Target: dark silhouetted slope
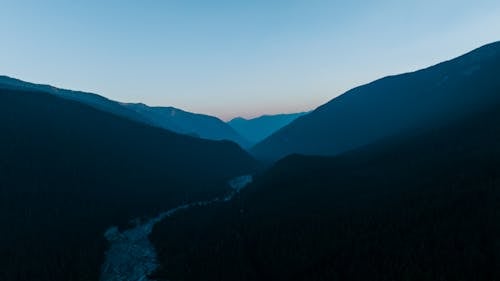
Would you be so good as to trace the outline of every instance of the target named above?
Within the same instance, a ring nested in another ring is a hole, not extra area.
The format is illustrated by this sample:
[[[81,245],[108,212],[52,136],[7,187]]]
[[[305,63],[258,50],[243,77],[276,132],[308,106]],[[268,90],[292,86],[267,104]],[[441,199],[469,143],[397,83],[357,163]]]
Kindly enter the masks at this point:
[[[278,130],[287,125],[299,117],[308,113],[306,112],[300,112],[302,113],[284,114],[270,115],[266,115],[259,117],[251,119],[235,118],[227,123],[242,136],[253,144],[255,144],[261,141],[269,136]]]
[[[210,141],[174,133],[142,124],[75,102],[41,92],[18,91],[1,89],[0,97],[0,223],[4,228],[0,236],[0,280],[97,280],[106,245],[103,235],[105,230],[112,225],[125,226],[130,219],[163,211],[186,201],[210,198],[226,190],[226,180],[252,171],[255,165],[254,160],[236,144],[228,141]]]
[[[298,119],[255,146],[251,151],[259,158],[273,161],[293,153],[312,155],[335,155],[373,142],[386,137],[397,134],[404,130],[424,128],[430,124],[443,124],[450,120],[458,118],[487,104],[500,100],[500,81],[498,77],[500,70],[500,42],[487,45],[455,59],[416,72],[387,77],[349,91],[303,117]]]
[[[305,156],[291,155],[279,161],[268,171],[263,174],[234,201],[228,204],[187,211],[161,223],[153,231],[153,240],[159,252],[162,266],[156,275],[174,280],[320,280],[500,280],[500,160],[500,103],[494,103],[448,124],[432,126],[418,131],[413,130],[334,157]]]

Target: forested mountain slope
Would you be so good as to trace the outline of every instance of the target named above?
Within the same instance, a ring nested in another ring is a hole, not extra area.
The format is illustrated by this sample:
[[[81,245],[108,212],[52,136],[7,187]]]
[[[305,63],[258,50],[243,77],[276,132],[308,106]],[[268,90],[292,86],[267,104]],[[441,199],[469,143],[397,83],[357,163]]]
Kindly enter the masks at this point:
[[[232,203],[185,212],[158,225],[152,234],[163,265],[156,275],[172,280],[306,280],[495,280],[500,278],[500,160],[500,104],[496,103],[447,124],[434,125],[420,131],[410,130],[401,134],[335,157],[289,156],[275,164],[270,170],[264,173]]]
[[[210,141],[173,133],[136,122],[72,101],[64,99],[42,92],[32,92],[1,89],[0,94],[0,214],[0,223],[8,230],[2,232],[0,242],[0,280],[97,280],[106,245],[103,235],[105,230],[112,225],[125,226],[130,219],[159,212],[173,207],[183,202],[213,197],[226,189],[225,183],[230,178],[251,172],[255,167],[255,161],[237,145],[228,141]]]
[[[331,156],[372,143],[383,138],[398,134],[409,129],[417,130],[426,127],[430,124],[443,124],[480,109],[486,105],[500,101],[500,81],[498,77],[500,70],[500,41],[482,47],[455,59],[418,71],[384,78],[353,89],[334,99],[305,116],[296,120],[252,148],[253,155],[268,161],[275,161],[284,156],[294,153]]]

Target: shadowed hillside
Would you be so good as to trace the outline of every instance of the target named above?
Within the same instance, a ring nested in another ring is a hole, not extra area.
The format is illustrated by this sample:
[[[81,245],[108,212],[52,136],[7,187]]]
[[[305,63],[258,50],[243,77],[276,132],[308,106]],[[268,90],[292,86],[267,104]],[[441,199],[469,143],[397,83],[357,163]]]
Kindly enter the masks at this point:
[[[97,280],[106,245],[103,235],[105,230],[112,225],[126,226],[130,219],[163,211],[186,201],[210,198],[225,191],[227,179],[253,171],[255,161],[235,144],[227,141],[210,141],[177,134],[131,121],[81,104],[41,92],[30,92],[10,90],[0,90],[0,214],[0,224],[8,228],[2,232],[0,243],[0,280]]]

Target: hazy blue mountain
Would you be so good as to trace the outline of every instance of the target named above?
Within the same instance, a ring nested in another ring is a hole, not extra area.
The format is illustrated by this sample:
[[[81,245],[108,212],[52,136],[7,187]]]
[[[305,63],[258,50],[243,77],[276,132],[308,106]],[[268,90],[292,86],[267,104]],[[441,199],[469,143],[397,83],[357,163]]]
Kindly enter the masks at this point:
[[[147,118],[157,126],[179,133],[195,136],[206,139],[217,140],[231,140],[243,147],[247,147],[251,144],[227,124],[221,120],[215,117],[207,115],[188,112],[172,107],[153,107],[140,103],[122,103],[123,106],[134,111]]]
[[[227,204],[193,209],[164,221],[155,227],[151,238],[158,250],[161,266],[155,276],[160,280],[185,280],[252,281],[265,280],[298,281],[343,280],[496,280],[500,278],[500,162],[500,102],[495,102],[445,125],[429,124],[425,129],[395,136],[333,157],[293,155],[285,157],[255,179],[254,183],[244,189],[237,199]]]
[[[175,132],[212,140],[231,140],[243,147],[248,147],[249,143],[228,125],[216,117],[186,112],[181,110],[169,107],[149,107],[143,104],[134,104],[122,103],[111,100],[96,94],[62,89],[47,85],[43,85],[26,82],[5,76],[0,76],[0,88],[7,89],[28,90],[39,91],[48,93],[71,100],[77,101],[122,117],[165,129]]]
[[[302,112],[300,113],[287,114],[267,115],[263,115],[263,116],[251,119],[246,119],[241,117],[235,118],[227,123],[243,137],[252,143],[255,144],[261,141],[269,136],[278,130],[287,125],[299,117],[308,113],[306,112]]]
[[[0,235],[0,280],[37,280],[41,281],[98,280],[102,261],[107,247],[103,232],[113,224],[125,228],[130,219],[155,214],[186,202],[212,198],[223,193],[228,189],[226,182],[231,178],[252,172],[256,161],[234,142],[205,140],[175,133],[124,118],[79,102],[69,100],[44,92],[23,91],[0,88],[0,225],[7,227]]]
[[[481,110],[482,106],[500,100],[500,80],[497,76],[500,72],[500,41],[482,47],[462,56],[419,71],[384,78],[363,86],[357,87],[334,99],[305,116],[296,120],[253,147],[252,152],[259,158],[273,161],[289,154],[296,153],[311,155],[333,155],[359,147],[405,130],[423,129],[430,124],[443,124],[459,117],[466,113]]]

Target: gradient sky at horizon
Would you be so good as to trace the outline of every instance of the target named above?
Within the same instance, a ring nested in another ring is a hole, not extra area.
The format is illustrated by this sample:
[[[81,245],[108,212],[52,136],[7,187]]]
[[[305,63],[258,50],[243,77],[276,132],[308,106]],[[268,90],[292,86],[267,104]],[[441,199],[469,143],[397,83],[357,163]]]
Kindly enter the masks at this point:
[[[32,1],[20,0],[10,1],[0,0],[0,73],[31,82],[49,84],[64,88],[94,92],[119,101],[174,106],[190,111],[215,115],[226,120],[235,116],[252,117],[264,114],[305,111],[312,109],[354,87],[388,75],[416,70],[457,56],[485,44],[500,40],[500,1],[425,0],[413,1],[382,0],[378,1],[261,0],[249,1],[224,0],[134,1],[60,0]]]

